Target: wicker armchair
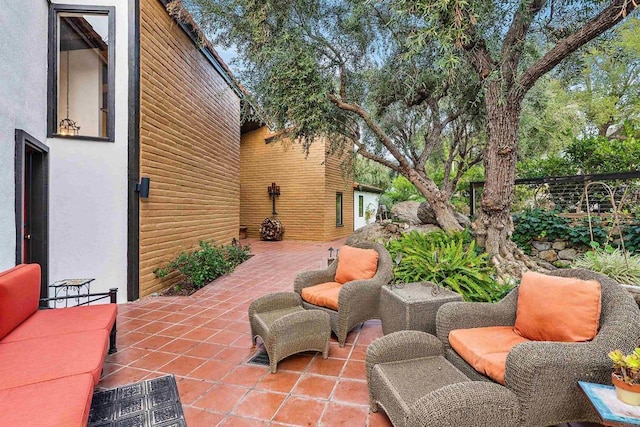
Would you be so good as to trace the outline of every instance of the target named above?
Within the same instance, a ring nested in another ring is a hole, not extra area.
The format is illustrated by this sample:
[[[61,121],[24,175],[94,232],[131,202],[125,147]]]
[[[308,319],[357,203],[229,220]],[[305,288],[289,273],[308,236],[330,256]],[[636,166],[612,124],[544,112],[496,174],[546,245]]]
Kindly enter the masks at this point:
[[[357,280],[345,283],[340,290],[338,300],[338,311],[314,305],[303,300],[303,306],[307,309],[318,309],[329,313],[331,321],[331,329],[336,334],[340,347],[344,347],[347,333],[357,325],[367,320],[379,318],[379,304],[381,287],[393,278],[393,265],[390,254],[380,243],[362,242],[351,246],[364,249],[375,249],[379,255],[376,273],[373,278],[366,280]],[[299,273],[294,282],[294,291],[300,295],[303,288],[334,281],[337,269],[338,259],[326,269]]]
[[[640,310],[628,292],[612,279],[588,270],[578,269],[556,270],[551,275],[589,280],[594,279],[600,282],[602,295],[600,320],[598,333],[592,341],[576,343],[546,342],[542,341],[518,344],[507,355],[505,384],[517,397],[520,409],[520,426],[545,426],[574,421],[598,422],[596,414],[580,391],[577,381],[581,380],[598,383],[610,383],[612,365],[606,354],[617,347],[627,353],[637,346],[640,335]],[[515,322],[518,288],[501,301],[497,303],[472,303],[454,302],[443,305],[438,312],[436,321],[437,335],[444,344],[446,358],[470,379],[492,381],[477,372],[459,356],[449,345],[448,339],[450,330],[491,326],[512,326]]]

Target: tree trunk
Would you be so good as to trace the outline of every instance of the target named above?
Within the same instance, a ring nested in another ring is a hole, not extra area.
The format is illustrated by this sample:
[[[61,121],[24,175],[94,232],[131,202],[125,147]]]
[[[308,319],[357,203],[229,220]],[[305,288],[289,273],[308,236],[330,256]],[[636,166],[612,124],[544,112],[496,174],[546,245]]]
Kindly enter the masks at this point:
[[[514,194],[514,184],[517,155],[517,138],[521,105],[519,101],[505,100],[498,84],[492,82],[486,92],[487,126],[487,143],[484,156],[485,176],[485,184],[481,202],[481,212],[474,224],[477,234],[477,242],[489,253],[501,276],[508,275],[518,276],[532,264],[515,244],[511,240],[513,229],[511,210]]]
[[[435,214],[439,226],[446,231],[461,231],[463,228],[455,217],[455,211],[450,202],[450,195],[444,191],[440,190],[432,180],[422,177],[413,169],[407,177],[425,197],[431,206]]]

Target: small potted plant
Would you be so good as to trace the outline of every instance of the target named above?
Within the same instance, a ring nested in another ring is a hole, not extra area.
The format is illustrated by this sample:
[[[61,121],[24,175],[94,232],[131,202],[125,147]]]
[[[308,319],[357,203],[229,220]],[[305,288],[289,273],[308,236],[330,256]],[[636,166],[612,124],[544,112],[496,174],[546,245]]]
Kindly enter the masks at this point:
[[[614,371],[612,374],[612,382],[616,389],[616,393],[619,400],[630,405],[640,406],[640,346],[629,355],[625,355],[619,350],[611,351],[607,356],[613,361],[614,367]]]

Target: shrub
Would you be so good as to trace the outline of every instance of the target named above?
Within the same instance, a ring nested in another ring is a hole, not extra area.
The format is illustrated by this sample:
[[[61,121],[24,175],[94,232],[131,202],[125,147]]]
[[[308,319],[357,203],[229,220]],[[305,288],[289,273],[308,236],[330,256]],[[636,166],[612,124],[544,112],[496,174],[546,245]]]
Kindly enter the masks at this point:
[[[580,245],[588,247],[591,243],[591,237],[587,218],[585,218],[580,225],[572,226],[568,219],[558,215],[555,211],[549,211],[535,208],[513,215],[514,227],[512,239],[525,253],[530,254],[532,240],[536,239],[546,238],[552,240],[560,238],[565,239],[574,245]],[[608,235],[599,217],[592,217],[593,240],[601,244],[607,243]]]
[[[625,248],[630,252],[640,252],[640,224],[633,224],[626,226],[623,230],[623,236],[625,244]]]
[[[240,264],[249,258],[250,247],[248,245],[243,247],[234,245],[220,246],[203,241],[199,242],[200,249],[192,252],[182,252],[177,258],[170,262],[164,267],[154,270],[155,276],[159,278],[166,277],[171,271],[178,271],[184,275],[186,281],[199,288],[219,277],[232,271]]]
[[[510,291],[512,287],[498,284],[493,278],[495,271],[489,260],[489,256],[478,249],[470,233],[466,231],[450,234],[440,231],[426,234],[413,231],[396,240],[388,241],[387,248],[394,259],[399,260],[402,253],[402,258],[394,270],[395,277],[403,282],[431,281],[461,294],[466,301],[496,301],[500,299]]]
[[[592,244],[591,235],[587,218],[583,218],[582,224],[568,228],[566,236],[567,240],[574,245],[582,245],[588,247]],[[602,225],[602,221],[597,217],[592,217],[591,223],[592,221],[591,229],[593,233],[593,240],[599,244],[606,244],[609,237],[606,230]]]
[[[627,255],[626,260],[623,252],[608,245],[601,249],[598,244],[594,243],[594,250],[587,252],[576,259],[573,264],[574,267],[587,269],[604,274],[623,284],[640,284],[640,256],[636,255]]]
[[[525,253],[530,253],[532,239],[547,238],[551,240],[566,236],[570,230],[569,221],[553,212],[537,208],[528,210],[513,215],[514,229],[512,239]]]

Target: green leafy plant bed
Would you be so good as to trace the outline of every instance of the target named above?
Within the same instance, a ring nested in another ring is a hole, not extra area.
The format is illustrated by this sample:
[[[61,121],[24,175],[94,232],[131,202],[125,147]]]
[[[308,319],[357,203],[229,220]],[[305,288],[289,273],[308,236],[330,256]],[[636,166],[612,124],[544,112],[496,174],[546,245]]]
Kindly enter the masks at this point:
[[[162,295],[189,295],[222,275],[232,272],[238,265],[250,258],[250,246],[218,245],[204,241],[199,241],[199,249],[191,252],[183,252],[165,266],[154,270],[155,277],[163,278],[176,271],[184,276],[183,280],[166,291]]]
[[[622,284],[636,285],[640,285],[640,256],[625,254],[620,250],[609,245],[602,247],[595,242],[592,242],[593,251],[587,252],[574,261],[573,266],[579,268],[583,268],[598,272],[610,277]]]
[[[472,236],[468,231],[448,234],[442,231],[438,231],[426,234],[415,231],[403,235],[399,240],[392,240],[387,243],[387,248],[394,259],[398,260],[394,271],[396,279],[406,283],[410,282],[431,281],[461,294],[466,301],[497,301],[503,298],[513,287],[497,283],[494,278],[495,272],[493,265],[489,262],[489,256],[478,249]]]

